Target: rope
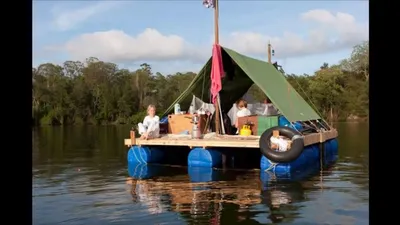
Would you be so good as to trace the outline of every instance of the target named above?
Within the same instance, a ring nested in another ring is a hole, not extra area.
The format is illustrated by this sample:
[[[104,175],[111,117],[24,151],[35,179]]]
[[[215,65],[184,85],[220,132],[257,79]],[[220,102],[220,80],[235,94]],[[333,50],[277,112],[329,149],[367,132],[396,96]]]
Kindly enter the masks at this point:
[[[298,86],[303,93],[307,98],[313,107],[316,112],[326,124],[328,124],[323,118],[322,114],[319,111],[311,99],[311,98],[308,97],[308,96],[297,80],[298,79],[294,79],[298,85]]]
[[[137,169],[139,165],[138,163],[135,167],[134,172],[132,175],[134,176],[136,173]]]
[[[329,128],[328,128],[323,124],[319,121],[317,119],[317,121],[321,126],[327,130],[329,130]],[[324,122],[327,124],[325,120]]]
[[[271,161],[268,159],[267,159],[270,164],[270,165],[266,170],[265,168],[265,172],[267,172],[271,170],[274,172],[275,172],[275,169],[278,164],[279,163],[275,163]]]
[[[205,79],[206,81],[205,77],[203,77],[203,81],[201,95],[201,100],[203,100],[204,89],[205,85]]]
[[[276,174],[269,171],[265,171],[266,173],[270,175],[270,181],[276,181],[277,179],[276,175],[274,175]]]
[[[205,81],[205,78],[204,74],[210,65],[211,64],[211,60],[210,59],[207,63],[195,77],[191,82],[187,88],[181,94],[170,106],[167,110],[164,111],[163,116],[167,115],[173,108],[175,104],[180,102],[183,99],[187,97],[188,93],[192,93],[193,89],[194,89],[201,78],[203,78],[204,80],[202,81]]]
[[[142,179],[143,172],[143,168],[144,166],[143,164],[140,168],[140,172],[138,178],[141,179]]]
[[[142,163],[147,164],[147,163],[143,158],[143,154],[140,154],[140,158],[142,159]],[[140,146],[140,151],[141,151],[145,152],[143,148],[141,147]],[[149,149],[149,151],[150,151],[150,150]]]
[[[138,151],[139,157],[137,156],[135,150],[134,152],[134,148],[132,148],[132,151],[135,158],[137,162],[147,164],[147,162],[145,161],[140,153],[142,153],[140,152],[145,150],[140,147],[138,147],[139,149],[139,153]]]
[[[293,128],[294,129],[300,133],[300,134],[302,133],[298,130],[294,124],[294,122],[291,122],[291,124]]]
[[[223,117],[221,108],[221,104],[219,92],[217,96],[218,102],[218,103],[217,107],[219,107],[220,114],[219,112],[220,119],[220,123],[222,134],[225,134],[225,130],[223,122]]]
[[[314,126],[314,127],[317,131],[320,130],[317,125],[312,122],[313,121],[309,120],[307,121],[311,123],[310,124]],[[311,127],[310,125],[309,127]]]
[[[145,165],[138,163],[140,164],[136,164],[134,171],[132,175],[134,176],[138,173],[137,172],[138,167],[140,167],[140,172],[138,178],[139,179],[143,178],[142,177],[143,172],[143,168]],[[135,156],[136,158],[136,153]]]
[[[141,162],[139,158],[137,156],[134,150],[134,148],[132,148],[132,151],[137,162]]]

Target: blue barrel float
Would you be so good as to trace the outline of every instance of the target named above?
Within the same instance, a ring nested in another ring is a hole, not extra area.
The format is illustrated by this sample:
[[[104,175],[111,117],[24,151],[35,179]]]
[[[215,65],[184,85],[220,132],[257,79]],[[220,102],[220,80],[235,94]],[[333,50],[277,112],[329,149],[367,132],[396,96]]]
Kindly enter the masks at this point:
[[[330,139],[323,143],[324,145],[325,150],[324,154],[324,158],[323,160],[325,165],[327,165],[331,164],[337,160],[338,158],[338,142],[336,138],[334,139]]]
[[[266,190],[270,187],[268,187],[271,180],[278,181],[289,181],[291,182],[303,180],[307,178],[308,177],[318,174],[318,173],[320,169],[320,162],[318,161],[314,164],[310,165],[310,167],[297,170],[290,173],[275,173],[263,171],[260,171],[260,180],[262,184],[262,190]]]
[[[320,161],[321,154],[320,143],[307,146],[305,146],[302,152],[298,158],[293,161],[285,163],[276,163],[270,160],[264,156],[261,157],[260,166],[261,171],[270,171],[279,174],[283,175],[292,173],[296,171],[302,170],[306,168],[312,167]],[[337,139],[331,139],[323,143],[324,151],[323,156],[323,164],[330,164],[337,160],[338,150],[338,144]],[[296,130],[301,130],[302,126],[300,122],[290,123],[284,116],[280,116],[278,120],[278,126],[284,127],[288,127],[292,128]]]
[[[261,171],[270,171],[279,174],[287,174],[306,167],[310,167],[311,166],[317,162],[319,162],[320,152],[318,145],[314,145],[306,146],[301,154],[298,158],[291,162],[285,163],[275,163],[270,160],[264,156],[261,157],[260,166]]]
[[[217,180],[217,172],[212,168],[222,165],[222,154],[218,151],[213,149],[195,148],[189,152],[188,159],[188,171],[191,182],[207,182]]]
[[[190,152],[188,156],[188,166],[191,167],[206,167],[210,168],[218,166],[220,166],[222,162],[222,156],[221,152],[218,151],[213,149],[195,148],[190,151]]]
[[[164,153],[160,147],[140,146],[132,146],[128,151],[127,155],[128,163],[134,163],[132,164],[139,163],[145,163],[143,164],[152,163],[157,163],[161,161],[163,157]]]
[[[321,153],[320,149],[319,144],[313,144],[315,145],[306,146],[303,151],[301,155],[295,160],[291,162],[287,163],[275,163],[270,160],[264,156],[261,157],[260,165],[260,169],[263,171],[267,170],[273,172],[277,174],[288,174],[298,170],[300,170],[306,167],[311,167],[320,161]],[[337,139],[332,139],[323,143],[324,145],[323,164],[328,165],[333,163],[337,160],[338,156],[338,144]]]

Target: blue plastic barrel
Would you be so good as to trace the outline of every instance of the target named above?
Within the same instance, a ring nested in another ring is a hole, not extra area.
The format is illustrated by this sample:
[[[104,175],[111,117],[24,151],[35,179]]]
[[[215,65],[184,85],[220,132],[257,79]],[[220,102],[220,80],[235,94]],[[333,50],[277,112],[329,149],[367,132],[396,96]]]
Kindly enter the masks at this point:
[[[295,122],[292,124],[285,118],[287,117],[285,117],[281,115],[280,117],[279,115],[278,121],[278,125],[281,126],[288,126],[297,130],[303,129],[302,128],[302,126],[300,122]]]
[[[190,151],[190,152],[188,156],[188,166],[191,167],[210,167],[208,168],[215,167],[221,165],[222,161],[222,156],[221,152],[211,149],[195,148]]]
[[[291,162],[285,163],[275,163],[264,156],[261,157],[260,166],[261,171],[263,171],[267,170],[272,172],[276,174],[282,175],[294,172],[294,171],[307,169],[311,167],[317,163],[319,163],[320,157],[320,152],[318,145],[309,145],[311,146],[306,146],[303,151],[298,158]]]
[[[156,163],[161,161],[163,157],[164,153],[161,148],[157,147],[141,146],[132,146],[128,151],[127,157],[128,163],[145,163],[143,164],[150,163]]]

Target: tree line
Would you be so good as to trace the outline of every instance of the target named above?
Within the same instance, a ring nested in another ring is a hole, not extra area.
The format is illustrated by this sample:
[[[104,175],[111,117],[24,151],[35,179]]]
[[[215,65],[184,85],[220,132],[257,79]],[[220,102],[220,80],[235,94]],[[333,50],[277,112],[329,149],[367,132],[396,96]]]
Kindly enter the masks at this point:
[[[158,72],[154,73],[150,65],[146,63],[141,64],[137,70],[133,71],[118,68],[116,64],[102,61],[92,56],[84,62],[76,61],[67,61],[60,65],[49,63],[42,64],[32,69],[32,120],[34,125],[98,124],[135,124],[142,120],[145,114],[145,110],[148,104],[156,104],[158,112],[163,112],[188,86],[196,74],[192,72],[165,75]],[[324,63],[313,75],[305,74],[301,75],[287,74],[283,69],[279,68],[292,85],[307,102],[323,116],[337,121],[348,120],[355,120],[367,118],[369,113],[368,81],[369,75],[369,42],[364,42],[354,47],[351,55],[334,66]],[[253,85],[249,91],[256,99],[261,101],[266,97],[257,86]]]

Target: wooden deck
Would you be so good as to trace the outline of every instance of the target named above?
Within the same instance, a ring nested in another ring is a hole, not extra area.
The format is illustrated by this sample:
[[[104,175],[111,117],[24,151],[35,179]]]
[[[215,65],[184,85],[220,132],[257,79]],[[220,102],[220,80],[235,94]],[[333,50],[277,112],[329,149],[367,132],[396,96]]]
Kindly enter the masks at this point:
[[[135,145],[142,146],[186,146],[190,148],[199,147],[205,148],[208,147],[217,147],[240,148],[259,148],[259,140],[260,136],[250,136],[246,137],[237,135],[216,135],[212,133],[205,135],[203,139],[191,139],[191,135],[174,135],[172,134],[164,135],[159,138],[147,140],[138,139],[138,138],[132,140],[130,139],[125,139],[124,141],[125,145],[130,146]],[[311,134],[304,136],[304,146],[312,145],[312,144],[325,142],[327,140],[335,138],[339,135],[336,129],[332,129],[332,130],[320,133]]]
[[[217,135],[213,134],[208,134],[202,139],[192,139],[190,135],[175,135],[167,134],[169,135],[164,135],[159,138],[147,140],[144,140],[136,138],[133,145],[156,146],[187,146],[191,148],[196,147],[224,147],[247,148],[259,148],[259,136],[252,136],[246,137],[235,135]],[[132,139],[125,139],[125,145],[132,145]]]

